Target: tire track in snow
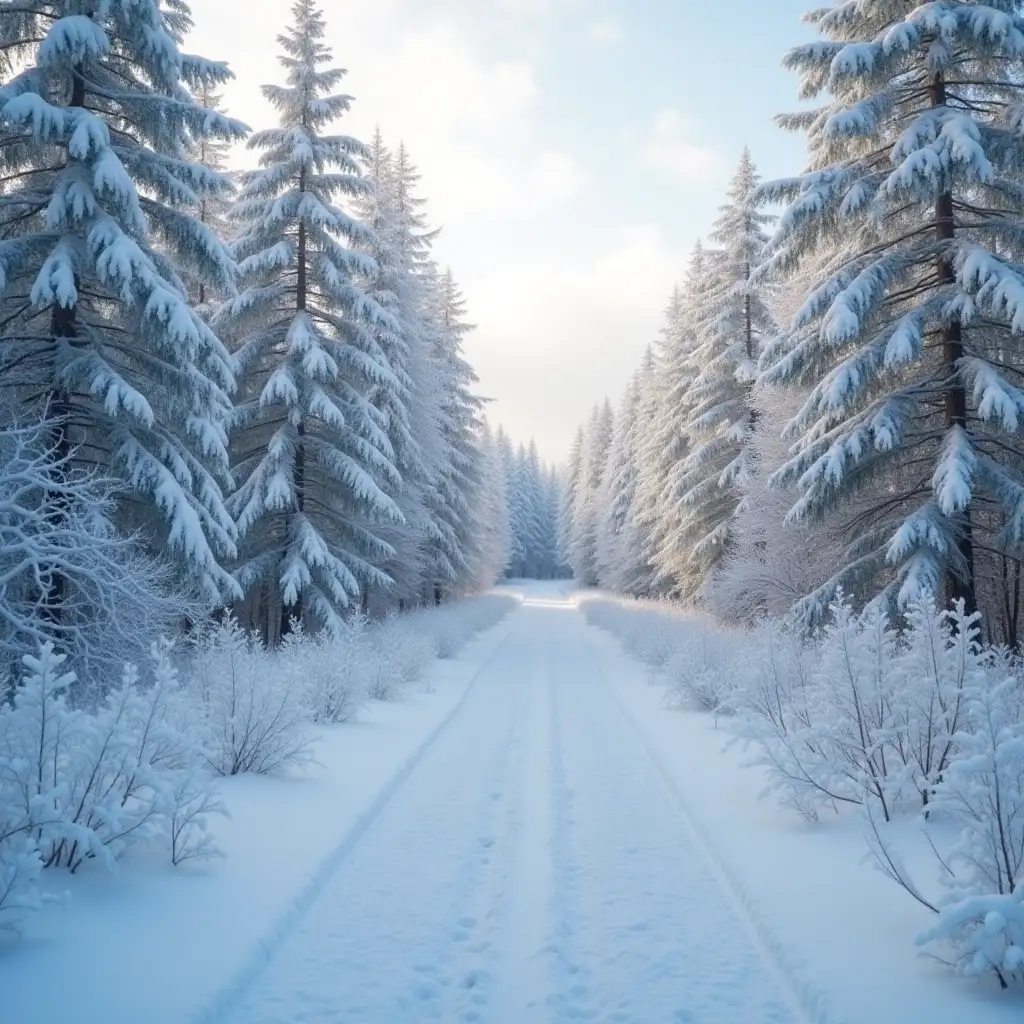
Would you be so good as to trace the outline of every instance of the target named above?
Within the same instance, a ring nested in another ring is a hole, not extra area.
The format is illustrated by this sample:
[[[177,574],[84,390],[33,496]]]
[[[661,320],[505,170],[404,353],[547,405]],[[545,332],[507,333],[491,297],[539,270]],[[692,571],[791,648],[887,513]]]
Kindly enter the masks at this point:
[[[663,784],[669,802],[696,849],[700,854],[737,917],[747,932],[761,960],[784,996],[800,1024],[840,1024],[830,1010],[826,995],[804,979],[791,961],[784,946],[772,932],[749,891],[738,879],[692,811],[685,796],[665,762],[650,742],[633,715],[623,704],[609,681],[599,654],[584,631],[585,643],[603,688],[636,739],[639,746]],[[585,631],[596,628],[584,623]]]
[[[473,674],[455,705],[402,764],[373,800],[355,819],[342,839],[327,855],[263,937],[256,942],[242,967],[222,989],[193,1018],[195,1024],[225,1024],[249,991],[272,962],[335,875],[357,847],[369,829],[407,784],[418,766],[465,707],[478,681],[488,668],[497,661],[515,628],[508,625],[502,637]],[[514,619],[517,614],[514,610],[508,618]]]
[[[548,951],[550,956],[553,988],[549,1001],[554,1021],[596,1019],[597,1011],[592,998],[590,971],[580,959],[577,940],[580,924],[581,866],[574,855],[572,833],[575,822],[575,799],[568,782],[563,749],[564,741],[558,679],[554,679],[549,691],[551,816],[551,842],[553,885]]]
[[[551,866],[550,835],[550,665],[545,660],[519,686],[518,713],[521,725],[516,731],[503,796],[503,812],[493,835],[487,836],[484,869],[469,916],[474,923],[472,941],[463,944],[465,955],[456,963],[456,982],[441,1019],[471,1023],[486,1019],[497,1024],[542,1024],[549,1019]]]
[[[452,908],[451,924],[438,939],[436,960],[431,964],[421,964],[420,971],[438,981],[437,998],[431,1000],[430,1012],[437,1020],[477,1022],[492,1001],[495,978],[493,960],[495,920],[500,911],[511,870],[511,854],[522,804],[521,781],[523,772],[525,715],[524,701],[520,700],[510,724],[498,769],[486,787],[487,798],[482,818],[476,829],[466,831],[472,845],[466,856],[465,886]]]

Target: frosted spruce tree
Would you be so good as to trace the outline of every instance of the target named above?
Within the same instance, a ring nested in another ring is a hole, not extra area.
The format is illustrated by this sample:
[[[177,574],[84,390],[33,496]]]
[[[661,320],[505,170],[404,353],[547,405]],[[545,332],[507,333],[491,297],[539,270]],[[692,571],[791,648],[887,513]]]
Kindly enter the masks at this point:
[[[403,145],[395,155],[387,148],[378,129],[370,145],[367,176],[371,188],[358,204],[359,214],[374,231],[368,252],[378,267],[369,280],[368,292],[391,316],[373,325],[374,335],[400,386],[387,381],[372,388],[367,398],[382,413],[401,483],[393,495],[402,519],[378,524],[374,530],[394,551],[386,566],[391,585],[373,588],[369,598],[377,608],[420,602],[432,565],[429,548],[446,543],[446,523],[438,522],[432,506],[432,494],[444,463],[444,445],[441,435],[439,371],[429,351],[429,299],[421,275],[429,263],[433,233],[426,228],[422,200],[414,193],[418,178]]]
[[[234,190],[233,183],[231,189],[201,196],[197,216],[200,223],[219,238],[225,239],[231,234],[227,222],[227,215],[231,205]],[[185,268],[190,293],[195,309],[203,319],[208,322],[216,310],[217,305],[228,296],[217,293],[215,285],[197,268],[190,266]],[[221,137],[205,134],[196,141],[193,158],[206,169],[218,174],[225,174],[228,162],[229,141]],[[203,106],[211,110],[223,112],[223,95],[212,88],[209,83],[203,83],[197,92],[197,97]]]
[[[696,372],[680,404],[686,406],[689,452],[673,485],[682,501],[689,508],[682,534],[686,536],[690,558],[700,566],[696,577],[706,577],[725,549],[732,519],[750,473],[748,442],[754,416],[750,394],[763,344],[775,329],[764,295],[765,283],[752,275],[762,258],[767,240],[765,229],[771,218],[759,209],[757,172],[746,150],[729,188],[728,197],[710,237],[716,248],[701,258],[698,266],[700,311],[687,326],[697,334],[691,362]],[[679,551],[666,557],[678,563]]]
[[[474,327],[466,321],[465,302],[449,268],[440,273],[429,263],[421,275],[426,294],[425,324],[435,376],[442,448],[442,458],[430,492],[430,510],[437,528],[428,548],[432,560],[431,583],[435,600],[439,601],[446,592],[463,590],[472,574],[477,521],[481,466],[478,438],[482,401],[473,391],[477,376],[463,355],[463,340]]]
[[[658,553],[669,541],[668,529],[670,521],[666,513],[666,489],[671,468],[688,453],[688,437],[685,432],[686,406],[682,399],[695,373],[680,364],[678,356],[689,351],[692,333],[683,289],[676,287],[671,295],[658,341],[645,353],[636,417],[647,423],[640,428],[637,455],[639,465],[633,513],[643,562],[651,568],[647,589],[663,593],[676,589],[670,575],[658,573],[655,567]]]
[[[229,76],[225,66],[182,54],[178,44],[189,23],[187,4],[144,0],[29,0],[0,7],[3,52],[15,60],[0,90],[0,165],[4,177],[0,197],[0,354],[5,408],[47,417],[55,473],[95,472],[116,481],[120,527],[140,530],[149,545],[171,551],[204,599],[219,603],[237,590],[219,561],[234,555],[235,527],[221,499],[228,478],[227,429],[233,376],[232,356],[188,304],[185,266],[217,287],[230,291],[234,266],[219,241],[198,219],[202,204],[229,188],[223,175],[196,162],[196,149],[212,139],[238,139],[245,128],[196,102],[196,92],[213,88]],[[50,593],[51,613],[60,615],[61,581],[58,573]]]
[[[473,590],[486,590],[503,577],[509,565],[510,553],[510,519],[505,466],[499,441],[485,419],[481,425],[479,445],[482,459],[479,519],[481,532],[477,545],[478,553],[474,567]]]
[[[691,488],[688,460],[692,452],[690,422],[693,409],[692,386],[701,370],[694,356],[709,316],[706,297],[713,282],[709,279],[707,259],[703,245],[698,242],[692,255],[683,286],[675,290],[666,313],[655,370],[648,383],[650,429],[644,433],[641,451],[641,474],[638,486],[639,520],[645,558],[652,567],[651,589],[661,593],[690,598],[700,585],[702,563],[690,557],[696,537],[691,525],[695,521],[694,506],[685,500]]]
[[[549,579],[564,574],[558,548],[558,522],[561,497],[561,484],[556,472],[543,466],[535,443],[532,439],[528,446],[520,444],[513,455],[509,446],[505,453],[510,532],[508,571],[510,576],[517,578]]]
[[[583,456],[586,439],[583,425],[577,428],[571,443],[564,475],[564,485],[561,498],[557,528],[557,547],[560,561],[570,569],[572,564],[570,550],[576,502],[582,479]]]
[[[557,560],[556,519],[551,502],[553,491],[548,469],[541,461],[535,440],[531,439],[527,449],[528,474],[533,482],[534,517],[537,531],[537,542],[533,560],[533,569],[537,578],[546,579],[555,577]]]
[[[360,600],[363,589],[390,582],[381,568],[393,551],[374,531],[374,524],[401,518],[390,492],[400,485],[381,401],[370,403],[369,393],[401,386],[375,336],[375,325],[394,322],[363,286],[378,268],[363,251],[373,244],[372,230],[348,210],[367,187],[361,167],[367,149],[354,139],[324,132],[350,106],[350,97],[333,92],[345,72],[328,66],[332,54],[323,41],[326,24],[311,0],[295,0],[290,29],[278,38],[287,84],[263,87],[264,96],[280,111],[280,127],[255,134],[248,145],[261,152],[260,169],[246,174],[231,218],[241,229],[232,246],[240,265],[242,292],[219,310],[214,323],[232,339],[242,373],[233,440],[237,489],[231,501],[243,544],[237,577],[247,596],[247,615],[273,643],[293,618],[333,631],[345,609]]]
[[[798,483],[803,495],[789,513],[790,520],[832,517],[853,494],[875,486],[877,498],[860,518],[839,572],[802,605],[812,617],[824,609],[839,586],[866,597],[879,591],[903,605],[930,590],[977,605],[979,548],[1001,550],[1019,560],[1024,516],[1018,439],[1024,396],[1018,387],[1024,308],[1020,207],[1022,163],[1020,77],[1024,52],[1024,24],[1016,1],[923,3],[903,2],[841,4],[808,15],[823,39],[790,51],[785,63],[801,75],[801,97],[823,100],[818,108],[781,121],[806,132],[812,165],[805,175],[764,188],[762,198],[789,203],[778,225],[770,269],[784,274],[802,266],[819,265],[821,278],[788,328],[762,357],[764,383],[793,383],[809,389],[807,400],[788,427],[797,452],[773,477],[779,485]]]
[[[553,578],[562,578],[568,575],[568,568],[563,560],[559,543],[560,515],[562,504],[562,494],[564,485],[563,470],[556,464],[550,464],[542,473],[543,509],[544,528],[546,533],[546,549],[550,558],[549,575]]]
[[[639,410],[642,371],[638,371],[631,380],[616,411],[613,435],[597,501],[598,515],[596,550],[597,574],[601,586],[616,591],[625,591],[637,574],[638,544],[635,502],[639,469],[639,437],[640,429]]]
[[[594,408],[584,436],[584,445],[581,453],[579,477],[573,495],[573,504],[570,510],[571,524],[569,535],[569,563],[580,586],[591,587],[598,585],[597,548],[597,532],[599,516],[598,497],[614,429],[614,414],[610,401],[606,400]]]
[[[536,466],[531,466],[526,447],[520,443],[512,459],[509,494],[510,518],[514,535],[510,568],[511,575],[516,578],[534,578],[537,574],[538,553],[542,544],[542,534],[543,528],[540,508],[542,497]]]

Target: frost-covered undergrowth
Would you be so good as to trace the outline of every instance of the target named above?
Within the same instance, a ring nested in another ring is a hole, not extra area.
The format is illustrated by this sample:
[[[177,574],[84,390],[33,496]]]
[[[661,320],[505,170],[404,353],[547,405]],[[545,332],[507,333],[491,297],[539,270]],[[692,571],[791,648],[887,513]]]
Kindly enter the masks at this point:
[[[378,622],[355,616],[332,641],[295,632],[277,651],[269,651],[230,620],[210,630],[187,652],[174,652],[170,643],[155,641],[149,666],[128,666],[98,706],[82,706],[76,699],[74,673],[66,671],[65,658],[49,643],[24,660],[24,673],[10,703],[0,708],[0,928],[16,926],[24,912],[38,907],[52,887],[43,873],[48,869],[75,871],[89,860],[112,866],[136,844],[162,844],[173,864],[220,855],[207,832],[210,815],[227,813],[212,783],[217,775],[285,772],[312,759],[317,725],[348,721],[368,699],[392,699],[421,677],[433,659],[451,657],[478,632],[495,624],[518,603],[508,595],[487,595]]]
[[[845,805],[859,808],[864,815],[871,851],[883,871],[937,915],[934,926],[920,937],[921,944],[968,975],[995,975],[1003,985],[1024,980],[1024,665],[1004,650],[980,645],[975,619],[956,611],[943,612],[926,602],[910,608],[899,630],[878,610],[858,618],[845,603],[834,605],[828,626],[813,642],[796,635],[777,620],[750,631],[734,629],[663,603],[582,596],[579,603],[589,622],[615,634],[627,649],[659,672],[675,702],[727,715],[731,732],[752,752],[751,763],[766,770],[770,788],[783,803],[809,818]],[[886,821],[915,813],[931,834],[941,890],[930,897],[907,871],[887,837]]]

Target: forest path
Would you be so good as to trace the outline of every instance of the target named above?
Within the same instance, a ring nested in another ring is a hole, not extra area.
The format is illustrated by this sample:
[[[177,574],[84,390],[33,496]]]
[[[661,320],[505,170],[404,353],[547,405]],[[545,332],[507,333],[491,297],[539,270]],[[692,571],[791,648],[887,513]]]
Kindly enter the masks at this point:
[[[802,1024],[810,1018],[687,818],[687,814],[604,680],[592,632],[562,587],[536,584],[501,627],[506,636],[477,674],[462,703],[407,773],[335,856],[308,900],[253,952],[252,962],[200,1019],[206,1024],[400,1024],[426,1021],[537,1024],[585,1021],[625,1024]]]

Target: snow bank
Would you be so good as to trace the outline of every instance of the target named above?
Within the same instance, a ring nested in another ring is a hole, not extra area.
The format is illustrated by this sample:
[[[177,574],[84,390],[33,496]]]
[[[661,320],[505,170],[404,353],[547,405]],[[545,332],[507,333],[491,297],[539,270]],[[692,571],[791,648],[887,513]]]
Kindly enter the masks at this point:
[[[162,849],[172,864],[220,855],[210,833],[211,817],[226,813],[213,778],[250,773],[286,775],[312,767],[321,728],[350,720],[367,701],[408,695],[410,684],[426,681],[434,659],[453,657],[476,634],[498,622],[517,602],[512,596],[493,594],[374,623],[357,616],[334,641],[295,634],[277,651],[269,651],[229,619],[198,640],[178,670],[170,662],[170,644],[155,643],[151,667],[126,666],[122,680],[95,709],[71,705],[66,695],[75,675],[62,671],[63,657],[45,644],[37,657],[26,657],[24,677],[10,704],[0,709],[0,927],[19,928],[27,911],[40,908],[47,889],[57,887],[55,869],[73,873],[94,861],[112,869],[133,847],[144,847],[150,857]]]

